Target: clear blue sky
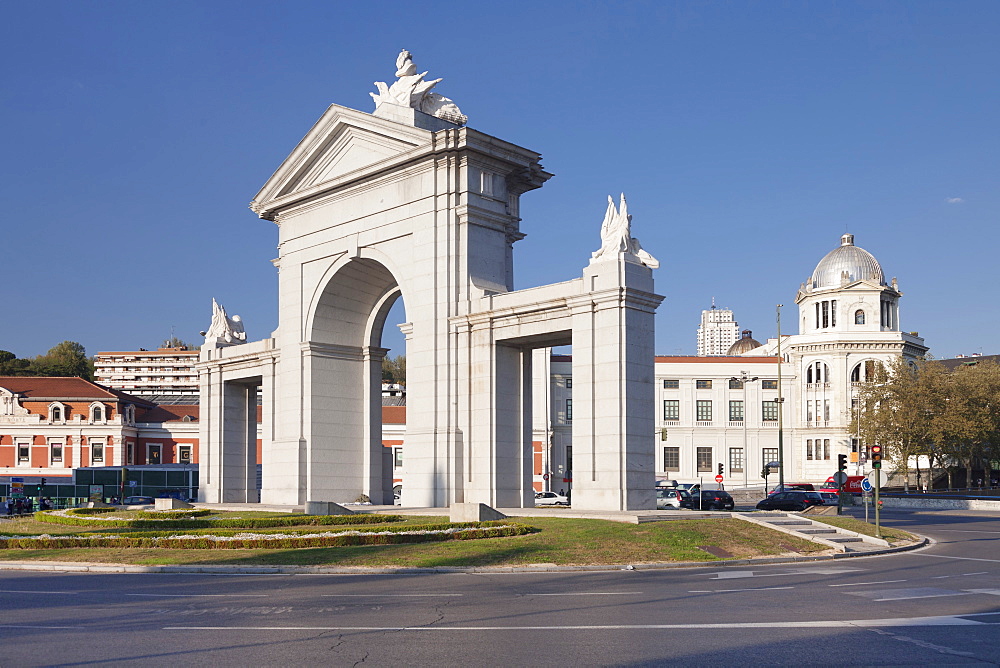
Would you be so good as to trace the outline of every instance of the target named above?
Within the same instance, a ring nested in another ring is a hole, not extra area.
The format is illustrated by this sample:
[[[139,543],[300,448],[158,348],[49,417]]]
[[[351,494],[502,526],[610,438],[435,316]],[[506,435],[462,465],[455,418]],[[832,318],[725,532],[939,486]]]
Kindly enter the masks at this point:
[[[635,234],[660,262],[656,287],[666,298],[657,315],[657,353],[693,353],[700,313],[714,297],[760,340],[774,335],[774,305],[783,302],[786,332],[796,323],[795,291],[847,230],[900,282],[902,326],[921,333],[936,356],[999,352],[1000,310],[996,304],[1000,198],[1000,1],[534,3],[154,2],[38,2],[4,4],[4,57],[0,59],[3,199],[0,347],[23,357],[40,354],[63,339],[80,341],[88,351],[154,348],[172,332],[195,344],[210,322],[212,296],[244,319],[250,339],[266,337],[276,326],[276,227],[248,211],[248,201],[331,102],[370,112],[372,81],[391,81],[398,49],[406,47],[470,119],[469,126],[540,152],[555,179],[521,199],[525,240],[514,246],[518,288],[575,278],[597,246],[607,194],[627,193]]]

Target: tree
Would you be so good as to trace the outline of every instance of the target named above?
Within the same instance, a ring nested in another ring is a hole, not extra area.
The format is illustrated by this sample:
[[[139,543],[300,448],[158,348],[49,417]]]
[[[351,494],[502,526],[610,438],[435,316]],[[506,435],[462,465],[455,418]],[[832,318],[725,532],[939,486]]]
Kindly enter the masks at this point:
[[[85,349],[80,343],[69,341],[64,341],[50,349],[46,355],[36,357],[33,361],[33,369],[36,375],[49,376],[78,376],[89,380],[93,379],[93,362],[87,358]]]
[[[385,357],[382,362],[382,379],[384,382],[397,383],[405,386],[406,380],[406,359],[405,355],[400,355],[395,358]]]
[[[193,350],[197,347],[186,342],[175,336],[171,336],[170,338],[163,341],[160,346],[162,348],[180,348],[186,350]]]

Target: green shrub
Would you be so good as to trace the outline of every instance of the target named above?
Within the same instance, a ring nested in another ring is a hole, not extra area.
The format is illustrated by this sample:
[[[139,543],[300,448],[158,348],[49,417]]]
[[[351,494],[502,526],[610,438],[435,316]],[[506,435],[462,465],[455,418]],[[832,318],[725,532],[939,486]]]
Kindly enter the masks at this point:
[[[292,515],[285,517],[258,518],[200,519],[128,519],[100,520],[83,517],[54,515],[47,511],[35,512],[34,519],[46,523],[79,526],[114,528],[159,529],[206,529],[223,528],[244,529],[307,526],[326,526],[372,524],[402,521],[403,517],[394,515],[340,515],[326,516]],[[159,513],[149,513],[150,516],[159,517]]]

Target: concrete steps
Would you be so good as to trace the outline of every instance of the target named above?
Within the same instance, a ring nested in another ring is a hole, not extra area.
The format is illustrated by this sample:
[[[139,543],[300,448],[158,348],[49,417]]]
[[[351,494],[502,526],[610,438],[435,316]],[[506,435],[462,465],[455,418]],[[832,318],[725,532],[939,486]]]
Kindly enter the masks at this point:
[[[779,513],[763,511],[750,514],[733,514],[734,517],[808,540],[824,544],[839,552],[852,552],[857,553],[878,550],[890,546],[887,541],[837,527],[807,518],[794,513]]]

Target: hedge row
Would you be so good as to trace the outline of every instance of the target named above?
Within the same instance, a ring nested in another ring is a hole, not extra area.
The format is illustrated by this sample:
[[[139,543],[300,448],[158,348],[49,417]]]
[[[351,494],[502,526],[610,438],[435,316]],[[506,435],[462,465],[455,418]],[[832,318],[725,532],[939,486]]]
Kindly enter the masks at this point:
[[[167,511],[127,511],[122,508],[74,508],[64,511],[69,515],[76,516],[83,515],[83,516],[109,513],[114,512],[126,512],[130,513],[129,519],[181,519],[205,516],[212,514],[213,511],[206,509],[182,509]]]
[[[465,540],[523,535],[538,530],[525,525],[514,524],[502,526],[488,526],[468,529],[454,533],[403,534],[395,532],[378,534],[368,533],[334,536],[299,538],[259,538],[218,541],[207,538],[184,539],[133,537],[102,538],[94,536],[79,539],[59,538],[30,539],[26,538],[0,538],[0,549],[122,548],[216,549],[283,549],[372,545],[406,544],[455,540]]]
[[[150,519],[122,520],[102,520],[79,517],[54,515],[46,511],[35,512],[34,519],[40,522],[76,526],[103,527],[107,528],[172,529],[233,528],[235,529],[287,527],[296,526],[317,526],[371,524],[402,521],[403,517],[394,515],[343,515],[325,516],[291,515],[287,517],[259,518],[201,519],[172,519],[154,520]]]

